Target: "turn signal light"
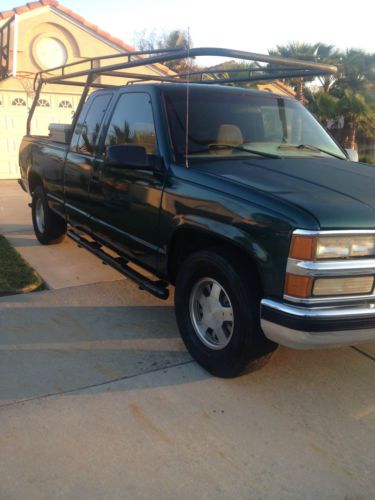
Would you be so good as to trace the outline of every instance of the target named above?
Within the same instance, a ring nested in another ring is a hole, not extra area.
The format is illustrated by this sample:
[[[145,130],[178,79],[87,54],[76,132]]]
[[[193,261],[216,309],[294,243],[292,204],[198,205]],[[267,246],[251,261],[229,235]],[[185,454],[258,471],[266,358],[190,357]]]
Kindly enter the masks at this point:
[[[312,288],[313,280],[312,278],[308,276],[296,275],[288,273],[286,275],[285,290],[285,294],[296,297],[303,298],[307,298],[311,296],[311,292]]]
[[[300,260],[314,260],[315,255],[316,243],[316,237],[306,236],[294,235],[292,239],[290,253],[289,257]]]

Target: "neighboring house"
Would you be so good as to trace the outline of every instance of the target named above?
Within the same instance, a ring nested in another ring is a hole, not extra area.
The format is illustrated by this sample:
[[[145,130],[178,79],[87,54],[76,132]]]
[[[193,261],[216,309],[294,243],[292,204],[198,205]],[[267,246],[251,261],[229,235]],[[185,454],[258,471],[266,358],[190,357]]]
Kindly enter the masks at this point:
[[[275,93],[282,95],[293,97],[295,98],[296,97],[296,93],[293,88],[279,80],[275,80],[275,81],[262,84],[258,84],[257,87],[259,90],[263,90]]]
[[[19,143],[25,133],[27,115],[33,100],[33,80],[38,71],[93,57],[134,51],[135,49],[100,29],[54,0],[40,0],[0,13],[0,179],[13,179],[19,177],[18,156]],[[83,88],[78,87],[49,85],[39,99],[39,107],[35,115],[33,126],[34,133],[46,134],[50,122],[70,123]],[[138,69],[142,73],[160,76],[173,73],[162,65],[152,65]]]

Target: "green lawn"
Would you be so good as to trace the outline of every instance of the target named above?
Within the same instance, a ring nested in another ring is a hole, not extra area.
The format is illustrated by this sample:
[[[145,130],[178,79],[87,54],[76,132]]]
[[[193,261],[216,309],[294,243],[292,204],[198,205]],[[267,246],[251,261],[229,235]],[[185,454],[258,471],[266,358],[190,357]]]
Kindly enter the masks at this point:
[[[13,247],[9,243],[4,236],[0,236],[0,295],[12,294],[13,293],[24,293],[44,288],[43,282],[40,276],[27,264]]]

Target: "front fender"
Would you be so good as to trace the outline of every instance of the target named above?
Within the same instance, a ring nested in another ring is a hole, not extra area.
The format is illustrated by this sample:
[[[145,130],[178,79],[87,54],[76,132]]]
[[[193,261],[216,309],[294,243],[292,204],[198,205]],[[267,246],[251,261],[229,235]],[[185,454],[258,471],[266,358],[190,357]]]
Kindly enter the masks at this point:
[[[268,256],[266,249],[256,240],[253,235],[236,226],[207,218],[202,216],[192,215],[181,215],[174,218],[175,230],[174,236],[176,236],[177,231],[185,229],[193,229],[198,230],[227,242],[228,243],[232,243],[239,248],[244,250],[257,261],[267,262]]]
[[[289,247],[289,233],[285,234],[271,233],[254,227],[252,232],[244,223],[243,227],[236,225],[210,219],[203,216],[193,215],[180,215],[173,218],[174,230],[168,243],[167,252],[169,256],[173,250],[174,243],[184,230],[195,231],[201,235],[212,237],[224,244],[230,244],[246,253],[251,261],[256,266],[260,278],[265,296],[269,297],[282,296],[284,284],[286,263]],[[188,237],[193,237],[190,233]],[[276,250],[279,245],[279,251]]]

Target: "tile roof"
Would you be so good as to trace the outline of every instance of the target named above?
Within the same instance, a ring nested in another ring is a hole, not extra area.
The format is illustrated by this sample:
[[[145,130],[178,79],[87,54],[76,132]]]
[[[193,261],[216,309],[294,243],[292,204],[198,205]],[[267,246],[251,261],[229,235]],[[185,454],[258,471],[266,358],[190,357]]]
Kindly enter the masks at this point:
[[[107,32],[102,30],[95,25],[76,13],[60,4],[55,0],[38,0],[40,1],[30,2],[25,5],[16,7],[10,10],[0,11],[0,22],[12,17],[16,14],[20,15],[45,6],[50,6],[57,9],[89,29],[93,31],[102,38],[103,38],[127,52],[132,52],[136,50],[134,47],[124,43],[121,39],[114,37]],[[159,64],[154,65],[167,74],[175,74],[164,66]]]

